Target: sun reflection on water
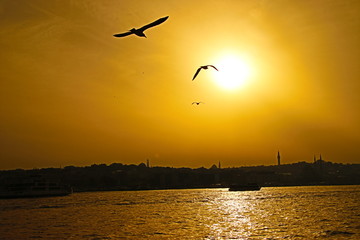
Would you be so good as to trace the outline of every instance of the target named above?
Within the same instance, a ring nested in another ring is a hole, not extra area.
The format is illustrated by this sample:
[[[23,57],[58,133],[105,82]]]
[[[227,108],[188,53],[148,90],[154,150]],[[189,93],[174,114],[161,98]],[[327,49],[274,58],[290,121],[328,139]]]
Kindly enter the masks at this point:
[[[264,188],[259,191],[251,192],[230,192],[226,189],[201,189],[112,192],[82,193],[75,194],[69,197],[34,199],[24,201],[20,199],[0,201],[0,210],[2,214],[0,221],[0,230],[3,239],[24,239],[39,238],[39,231],[41,227],[43,237],[54,239],[129,239],[306,239],[359,239],[359,186],[349,186],[347,187],[300,187]]]
[[[220,192],[212,202],[213,206],[211,207],[217,212],[218,218],[214,221],[210,221],[208,224],[209,229],[212,236],[216,236],[222,238],[226,236],[232,238],[238,238],[239,235],[243,237],[249,237],[252,231],[253,227],[251,216],[249,216],[249,213],[254,212],[255,205],[252,201],[248,201],[246,195],[236,192]]]

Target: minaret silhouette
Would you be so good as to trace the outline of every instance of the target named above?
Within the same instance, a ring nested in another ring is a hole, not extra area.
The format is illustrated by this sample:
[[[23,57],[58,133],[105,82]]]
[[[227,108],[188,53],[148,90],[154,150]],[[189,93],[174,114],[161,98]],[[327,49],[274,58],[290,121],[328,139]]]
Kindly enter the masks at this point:
[[[221,165],[220,160],[218,164],[218,169],[221,169]]]
[[[150,167],[149,163],[149,159],[147,159],[147,164],[146,165],[148,169]]]
[[[277,154],[278,165],[280,165],[280,155],[279,150]]]

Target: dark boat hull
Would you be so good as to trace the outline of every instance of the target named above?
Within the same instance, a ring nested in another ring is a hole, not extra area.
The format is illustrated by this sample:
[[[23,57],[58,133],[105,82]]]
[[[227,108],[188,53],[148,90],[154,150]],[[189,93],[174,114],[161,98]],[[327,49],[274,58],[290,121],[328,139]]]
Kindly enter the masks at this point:
[[[26,198],[45,197],[60,196],[64,196],[68,195],[72,193],[72,189],[70,186],[63,184],[57,179],[52,180],[45,178],[40,175],[34,175],[32,176],[26,176],[19,178],[17,178],[10,180],[5,184],[0,187],[0,198]]]
[[[0,195],[0,199],[6,199],[23,198],[37,198],[48,197],[65,196],[72,194],[70,193],[59,193],[53,194],[55,193],[50,194],[46,193],[48,194],[16,194]]]
[[[261,189],[261,187],[260,186],[256,184],[243,185],[237,184],[233,184],[235,185],[230,185],[229,190],[230,191],[257,191]]]
[[[69,189],[65,189],[49,191],[50,190],[44,191],[31,191],[11,192],[0,192],[0,199],[22,198],[33,198],[46,197],[65,196],[72,194],[72,190],[70,187]]]

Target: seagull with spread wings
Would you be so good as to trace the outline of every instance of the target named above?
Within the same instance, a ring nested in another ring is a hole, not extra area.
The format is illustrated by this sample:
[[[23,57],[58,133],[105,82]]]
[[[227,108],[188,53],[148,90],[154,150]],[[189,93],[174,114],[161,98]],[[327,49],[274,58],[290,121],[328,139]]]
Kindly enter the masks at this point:
[[[211,67],[218,71],[218,70],[215,66],[211,65],[203,65],[205,66],[200,66],[197,70],[195,74],[196,75],[194,75],[192,80],[194,80],[199,73],[201,69],[205,69],[204,70],[208,69],[208,67]]]
[[[198,105],[204,102],[192,102],[192,106],[194,104]]]
[[[146,34],[145,36],[144,31],[148,29],[149,28],[156,26],[164,22],[168,19],[169,16],[168,16],[161,18],[153,22],[142,27],[137,29],[133,28],[127,32],[123,33],[115,34],[112,36],[117,37],[124,37],[129,35],[134,34],[140,37],[145,37],[146,39]]]

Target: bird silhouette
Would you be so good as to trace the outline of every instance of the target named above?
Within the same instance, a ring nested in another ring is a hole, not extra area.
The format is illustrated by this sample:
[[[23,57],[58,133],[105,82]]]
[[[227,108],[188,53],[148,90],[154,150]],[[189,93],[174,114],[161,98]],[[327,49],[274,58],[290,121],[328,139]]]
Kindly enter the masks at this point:
[[[218,71],[218,70],[215,66],[211,65],[203,65],[205,66],[200,66],[197,70],[195,74],[196,75],[194,75],[192,80],[194,80],[199,73],[201,69],[207,70],[209,66],[210,67],[211,67]]]
[[[199,105],[200,103],[204,103],[202,102],[192,102],[192,106],[194,104]]]
[[[129,35],[134,34],[140,37],[145,37],[146,39],[146,34],[145,36],[144,31],[148,29],[149,28],[153,27],[162,23],[167,20],[169,16],[168,16],[161,18],[153,22],[142,27],[137,29],[133,28],[128,31],[128,32],[116,34],[112,35],[115,37],[124,37]]]

